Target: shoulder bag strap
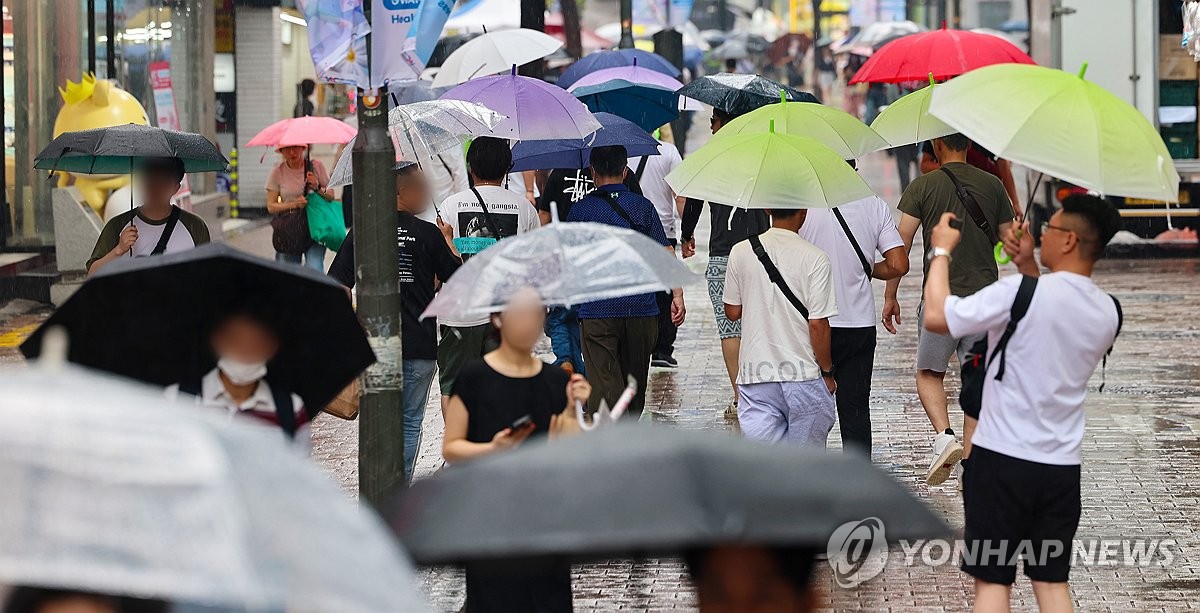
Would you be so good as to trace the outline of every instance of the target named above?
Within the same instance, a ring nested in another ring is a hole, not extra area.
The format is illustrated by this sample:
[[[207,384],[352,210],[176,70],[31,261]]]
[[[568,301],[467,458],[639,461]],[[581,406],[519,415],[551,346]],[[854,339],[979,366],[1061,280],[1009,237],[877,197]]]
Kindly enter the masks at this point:
[[[202,377],[190,377],[185,380],[180,382],[179,387],[179,391],[180,393],[198,397],[202,394]]]
[[[1111,345],[1102,358],[1102,381],[1097,391],[1103,392],[1106,382],[1106,373],[1107,359],[1112,352],[1115,345],[1115,340],[1120,334],[1123,323],[1123,309],[1118,299],[1110,294],[1110,296],[1116,309],[1118,318],[1118,324],[1113,345]]]
[[[649,156],[642,156],[635,171],[634,175],[637,180],[639,184],[642,177],[646,168]]]
[[[160,255],[164,253],[175,228],[178,224],[181,214],[181,210],[179,207],[172,205],[172,210],[161,235],[156,245],[150,255]]]
[[[988,238],[992,245],[999,242],[998,230],[993,228],[977,201],[965,188],[954,174],[944,166],[939,169],[947,175],[954,185],[958,197],[972,218],[975,224]]]
[[[995,380],[1001,381],[1005,373],[1005,365],[1006,347],[1015,331],[1019,322],[1027,313],[1039,278],[1025,275],[1022,279],[1010,312],[1010,319],[1003,333],[992,351],[989,362],[999,357],[999,363]]]
[[[842,228],[849,241],[853,247],[859,259],[869,284],[872,277],[872,267],[851,230],[843,215],[837,207],[833,207],[832,211]]]
[[[502,238],[499,230],[499,226],[487,207],[484,200],[476,187],[472,186],[470,189],[476,197],[480,207],[484,216],[485,223],[496,239]]]
[[[291,393],[284,391],[283,386],[271,384],[269,381],[267,382],[271,389],[272,398],[275,405],[277,421],[280,428],[290,438],[294,438],[296,432],[298,428],[295,410]]]
[[[599,195],[605,202],[607,202],[614,212],[618,214],[629,226],[629,229],[640,231],[637,225],[629,214],[621,207],[617,201],[618,195],[616,192],[603,192],[603,190],[596,190],[603,193]]]
[[[787,285],[780,272],[767,253],[758,235],[752,235],[749,239],[752,249],[765,270],[769,279],[779,288],[786,298],[806,321],[809,317],[809,311]]]

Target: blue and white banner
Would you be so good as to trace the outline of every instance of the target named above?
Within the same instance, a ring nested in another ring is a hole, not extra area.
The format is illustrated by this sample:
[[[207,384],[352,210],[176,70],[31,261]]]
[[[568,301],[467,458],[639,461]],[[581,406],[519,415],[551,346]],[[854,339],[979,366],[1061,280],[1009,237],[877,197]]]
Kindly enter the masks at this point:
[[[453,7],[453,0],[371,0],[372,4],[371,83],[373,87],[418,79],[423,71]]]
[[[311,54],[318,78],[322,81],[368,87],[367,62],[365,40],[370,28],[362,10],[362,0],[298,0],[298,7],[304,15]]]

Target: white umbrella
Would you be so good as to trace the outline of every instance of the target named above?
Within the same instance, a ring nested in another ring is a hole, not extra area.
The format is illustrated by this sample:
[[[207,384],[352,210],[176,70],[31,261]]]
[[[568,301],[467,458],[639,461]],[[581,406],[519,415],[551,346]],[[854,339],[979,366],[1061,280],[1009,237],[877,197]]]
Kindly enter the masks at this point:
[[[433,82],[433,87],[443,87],[456,85],[479,76],[486,76],[507,71],[513,66],[518,66],[548,57],[564,45],[561,41],[542,32],[525,28],[520,29],[495,31],[474,38],[457,49],[445,60]]]
[[[220,412],[165,401],[161,391],[76,368],[41,364],[24,370],[8,369],[0,379],[0,484],[0,584],[50,587],[150,598],[243,610],[336,611],[428,611],[417,590],[409,563],[376,516],[353,502],[310,462],[298,456],[275,428],[231,421]]]

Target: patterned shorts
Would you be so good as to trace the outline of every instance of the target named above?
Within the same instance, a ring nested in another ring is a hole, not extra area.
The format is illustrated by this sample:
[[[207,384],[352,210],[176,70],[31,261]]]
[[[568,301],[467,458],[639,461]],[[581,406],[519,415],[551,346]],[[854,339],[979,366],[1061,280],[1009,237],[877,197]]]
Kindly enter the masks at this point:
[[[741,321],[730,321],[725,317],[723,295],[725,287],[725,278],[728,261],[728,257],[710,256],[706,274],[708,292],[716,320],[719,335],[721,339],[740,338],[741,334]]]

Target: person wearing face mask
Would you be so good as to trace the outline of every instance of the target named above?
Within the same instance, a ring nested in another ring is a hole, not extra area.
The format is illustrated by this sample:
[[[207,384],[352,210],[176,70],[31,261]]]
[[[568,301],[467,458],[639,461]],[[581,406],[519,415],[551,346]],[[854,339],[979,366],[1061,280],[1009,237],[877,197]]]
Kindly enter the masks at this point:
[[[236,310],[220,321],[210,335],[211,350],[217,358],[216,367],[197,380],[184,381],[167,389],[168,398],[174,399],[181,393],[194,396],[197,405],[226,411],[231,417],[246,417],[276,425],[306,451],[310,445],[308,415],[300,398],[277,384],[272,385],[268,376],[268,362],[274,358],[280,347],[279,335],[270,325],[267,318],[250,309]]]

